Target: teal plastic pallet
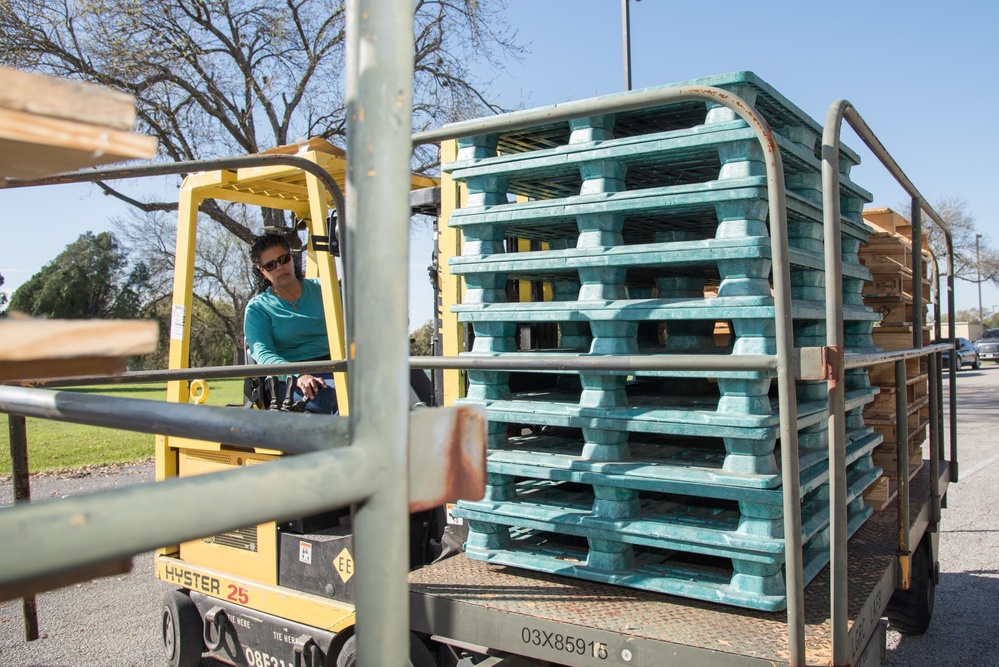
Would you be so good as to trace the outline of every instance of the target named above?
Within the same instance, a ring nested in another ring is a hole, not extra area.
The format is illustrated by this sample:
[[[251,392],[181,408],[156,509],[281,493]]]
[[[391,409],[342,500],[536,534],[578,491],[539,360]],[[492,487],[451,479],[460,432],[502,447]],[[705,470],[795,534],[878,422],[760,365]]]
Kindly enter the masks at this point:
[[[577,246],[580,216],[593,215],[619,216],[621,232],[620,245],[630,246],[659,241],[663,235],[683,231],[695,238],[678,240],[704,240],[713,238],[722,241],[769,239],[767,228],[762,224],[767,214],[766,188],[761,179],[751,178],[715,183],[605,193],[493,206],[487,209],[458,209],[450,216],[449,225],[479,236],[486,234],[562,243],[569,249]],[[789,238],[803,250],[815,252],[818,248],[807,246],[822,229],[822,210],[816,204],[791,194],[787,199]],[[869,234],[861,218],[847,214],[843,219],[844,236],[865,243]],[[757,224],[750,226],[746,219],[757,220]],[[454,265],[465,260],[455,257]],[[487,231],[474,232],[479,227]]]
[[[821,160],[822,128],[816,121],[753,72],[739,71],[656,86],[635,91],[607,95],[594,99],[612,99],[647,91],[675,87],[713,86],[728,90],[738,95],[759,112],[775,132],[792,140]],[[713,103],[689,102],[638,109],[614,114],[614,138],[685,128],[712,122],[723,122],[736,119],[734,112]],[[569,143],[570,131],[567,123],[555,122],[531,128],[500,133],[498,146],[501,153],[512,153],[563,146]],[[841,172],[847,177],[852,166],[860,163],[860,156],[845,145],[841,145]],[[547,108],[555,109],[557,104]]]
[[[704,320],[719,321],[746,320],[762,320],[773,322],[775,315],[772,298],[764,296],[722,296],[710,298],[642,299],[595,299],[589,300],[516,303],[497,302],[491,303],[464,303],[451,307],[461,322],[494,322],[498,323],[559,322],[619,323],[649,321]],[[823,302],[798,300],[792,303],[792,317],[797,320],[823,321],[826,315]],[[878,322],[882,317],[868,307],[844,306],[844,320]]]
[[[493,399],[471,395],[460,402],[484,405],[489,421],[531,425],[576,428],[601,428],[618,431],[668,434],[681,436],[724,437],[769,441],[779,436],[779,418],[776,397],[761,396],[760,411],[755,413],[737,409],[744,406],[732,406],[717,395],[672,396],[654,393],[628,394],[625,403],[617,405],[591,406],[581,401],[581,393],[565,390],[528,391],[508,398]],[[818,423],[827,413],[825,401],[798,401],[799,428]],[[846,392],[845,401],[848,410],[872,402],[878,388],[863,387]]]
[[[515,477],[604,485],[637,490],[707,497],[762,504],[780,505],[782,500],[779,447],[775,453],[777,466],[773,472],[753,473],[725,469],[726,450],[718,438],[676,438],[635,434],[628,441],[628,457],[609,461],[588,459],[584,455],[585,441],[578,431],[561,430],[553,434],[549,432],[510,438],[506,446],[488,451],[487,468],[490,473]],[[805,493],[828,480],[828,450],[813,449],[800,451],[801,490]],[[883,439],[869,427],[852,434],[854,439],[848,444],[847,463],[851,463],[869,454]]]
[[[620,189],[633,190],[723,180],[730,176],[723,167],[739,161],[757,165],[739,170],[752,172],[746,175],[765,176],[762,152],[754,131],[738,121],[596,142],[575,143],[553,149],[461,160],[441,166],[456,181],[466,183],[471,193],[482,192],[501,182],[505,192],[538,199],[560,198],[589,192],[596,185],[587,183],[589,174],[599,174],[596,179],[605,178],[604,173],[612,174]],[[801,191],[815,200],[815,192],[821,193],[821,181],[816,181],[813,175],[821,175],[821,162],[799,146],[777,135],[777,144],[781,151],[788,191]],[[869,192],[843,176],[840,187],[842,197],[873,200]]]
[[[776,566],[784,563],[783,519],[779,503],[769,509],[765,506],[714,498],[637,491],[624,499],[609,499],[612,493],[600,487],[562,482],[527,479],[515,484],[515,498],[503,501],[463,501],[454,510],[454,516],[470,521],[469,543],[479,543],[473,528],[482,523],[581,537],[591,540],[682,551]],[[819,486],[802,497],[802,540],[807,543],[828,526],[829,504],[827,486]],[[878,468],[857,468],[849,471],[847,485],[848,503],[860,496],[881,474]],[[489,533],[492,544],[504,544],[505,540]]]
[[[778,611],[786,608],[786,592],[782,566],[689,553],[684,551],[625,545],[621,551],[602,551],[592,548],[591,540],[548,532],[498,526],[510,536],[506,547],[501,549],[483,548],[471,543],[466,544],[466,556],[496,564],[544,572],[764,611]],[[828,526],[805,544],[803,552],[803,574],[807,585],[828,562]],[[872,513],[860,498],[848,505],[848,534],[853,535]],[[629,566],[610,569],[605,564],[621,561],[623,556]],[[596,545],[610,549],[620,542]]]
[[[749,237],[739,239],[713,239],[628,245],[606,248],[574,248],[498,254],[455,258],[451,265],[452,273],[470,278],[481,275],[491,279],[498,276],[507,280],[564,281],[578,280],[578,271],[590,269],[626,269],[623,285],[628,288],[655,286],[657,277],[700,277],[708,284],[723,285],[722,296],[730,288],[736,289],[740,278],[745,279],[745,275],[721,275],[718,264],[725,263],[728,270],[770,262],[769,240],[761,237]],[[794,267],[821,272],[815,265],[822,262],[816,253],[792,249],[790,259]],[[843,262],[842,267],[844,277],[864,282],[872,278],[864,265]],[[795,296],[805,298],[804,294]]]
[[[582,407],[577,403],[551,404],[538,401],[511,409],[508,401],[487,401],[490,452],[509,448],[511,432],[514,438],[526,428],[532,430],[555,427],[581,429],[583,444],[579,456],[594,463],[627,462],[633,459],[628,442],[638,434],[661,437],[697,439],[715,445],[720,439],[725,453],[720,467],[732,480],[742,479],[745,486],[776,484],[779,469],[775,452],[779,435],[779,420],[775,412],[757,415],[717,411],[723,400],[701,398],[700,405],[690,399],[678,400],[674,398],[671,406],[663,396],[651,395],[644,404],[629,396],[629,405],[617,408]],[[811,452],[824,461],[827,448],[826,424],[828,417],[825,401],[798,402],[799,452],[807,465],[812,465]],[[846,392],[846,408],[860,415],[858,422],[850,424],[850,430],[860,435],[863,428],[862,407],[873,398],[876,389],[862,387]],[[716,471],[684,469],[680,471],[663,469],[661,481],[667,478],[703,481],[704,477]],[[650,403],[658,403],[658,409],[650,409]]]

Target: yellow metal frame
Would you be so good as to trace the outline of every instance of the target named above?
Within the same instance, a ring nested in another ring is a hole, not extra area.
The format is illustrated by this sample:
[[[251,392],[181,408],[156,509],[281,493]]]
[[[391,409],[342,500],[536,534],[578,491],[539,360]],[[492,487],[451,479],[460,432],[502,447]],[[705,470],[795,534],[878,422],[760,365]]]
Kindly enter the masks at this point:
[[[229,573],[190,563],[168,556],[157,556],[155,567],[157,578],[175,585],[219,598],[237,601],[245,607],[306,625],[337,633],[353,625],[355,612],[353,605],[283,587],[235,577]]]
[[[328,212],[335,202],[318,178],[291,166],[271,166],[195,173],[185,178],[180,189],[168,369],[189,368],[195,250],[199,205],[210,199],[290,211],[305,224],[310,239],[332,235],[327,226]],[[248,599],[244,606],[290,620],[336,632],[354,624],[354,605],[277,586],[277,572],[263,572],[261,562],[239,562],[204,553],[209,548],[196,541],[160,549],[155,571],[159,579],[227,600],[227,590],[238,590],[237,601]],[[331,356],[334,361],[346,359],[343,307],[337,263],[331,253],[317,251],[311,241],[306,248],[305,276],[320,278]],[[221,443],[176,437],[156,436],[156,478],[158,482],[181,474],[180,456],[183,451],[218,452],[224,456],[230,453]],[[346,153],[318,138],[304,143],[276,148],[265,153],[293,154],[316,163],[329,173],[342,191],[346,190]],[[167,401],[186,403],[192,399],[188,382],[172,381],[167,384]],[[333,374],[340,413],[348,413],[347,373]],[[412,189],[438,186],[439,180],[414,173],[411,180]],[[260,559],[263,564],[276,563],[276,539],[260,540],[259,549],[273,551],[273,558]],[[243,457],[264,460],[281,455],[276,451],[258,447],[254,453],[245,453]],[[274,522],[258,525],[258,531],[276,531]],[[211,472],[207,469],[194,471],[185,466],[184,475]],[[208,589],[189,582],[212,582]]]
[[[448,225],[451,216],[455,210],[465,205],[467,201],[467,191],[464,185],[456,182],[445,171],[441,179],[441,205],[437,233],[438,255],[438,277],[440,300],[438,307],[441,328],[438,334],[442,343],[442,356],[455,356],[464,351],[463,327],[451,311],[451,306],[463,303],[464,287],[461,278],[451,272],[450,259],[461,255],[463,239],[461,231]],[[465,371],[449,369],[444,371],[444,405],[451,406],[456,400],[465,396]],[[457,142],[452,140],[441,143],[441,155],[442,165],[457,161]],[[533,301],[531,281],[519,280],[517,286],[520,303]],[[543,281],[542,286],[542,297],[544,301],[551,301],[553,297],[551,281]],[[517,239],[517,252],[529,252],[531,248],[530,239]],[[542,250],[550,250],[549,242],[545,241],[541,244]],[[527,201],[527,197],[517,196],[520,202]]]
[[[463,330],[457,319],[457,315],[450,310],[450,306],[463,302],[463,285],[460,278],[451,273],[450,259],[461,255],[462,237],[458,230],[450,227],[448,223],[454,210],[462,207],[467,202],[467,190],[446,173],[442,173],[441,184],[441,201],[437,232],[438,256],[438,276],[440,296],[439,315],[442,329],[438,332],[442,345],[442,355],[448,357],[454,357],[464,350]],[[465,396],[465,372],[454,369],[443,370],[443,405],[452,406],[456,400]],[[453,140],[441,143],[441,164],[453,163],[457,158],[457,142]]]

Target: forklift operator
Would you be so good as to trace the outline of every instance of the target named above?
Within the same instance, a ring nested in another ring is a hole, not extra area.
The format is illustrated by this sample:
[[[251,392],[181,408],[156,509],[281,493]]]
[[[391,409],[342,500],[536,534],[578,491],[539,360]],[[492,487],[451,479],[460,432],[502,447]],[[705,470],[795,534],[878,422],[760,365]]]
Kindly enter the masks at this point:
[[[250,356],[259,364],[330,360],[330,352],[321,290],[319,279],[304,279],[287,240],[279,234],[265,234],[254,238],[250,251],[254,272],[256,294],[248,303],[244,318],[244,331]],[[294,396],[296,401],[307,400],[304,411],[319,414],[335,414],[337,410],[336,392],[333,386],[332,373],[298,376]],[[282,395],[286,389],[282,385],[279,390]]]

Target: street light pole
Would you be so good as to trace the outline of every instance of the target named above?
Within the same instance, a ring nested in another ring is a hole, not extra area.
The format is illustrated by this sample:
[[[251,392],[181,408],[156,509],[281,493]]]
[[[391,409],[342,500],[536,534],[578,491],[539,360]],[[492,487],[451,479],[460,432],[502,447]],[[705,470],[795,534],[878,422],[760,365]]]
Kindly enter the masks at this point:
[[[979,324],[984,327],[984,321],[983,317],[981,284],[980,263],[980,254],[979,241],[981,237],[981,234],[976,234],[976,268],[978,291],[979,319]]]
[[[631,83],[631,59],[630,36],[630,17],[629,0],[622,0],[622,15],[624,71],[625,87],[625,91],[630,91],[632,86]]]

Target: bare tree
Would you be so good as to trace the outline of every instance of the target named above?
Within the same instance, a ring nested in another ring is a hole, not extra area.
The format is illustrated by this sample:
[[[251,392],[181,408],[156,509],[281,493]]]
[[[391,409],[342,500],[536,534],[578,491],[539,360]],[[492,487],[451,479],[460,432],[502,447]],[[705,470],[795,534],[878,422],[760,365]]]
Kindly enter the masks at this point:
[[[102,84],[136,96],[140,131],[156,136],[164,159],[178,161],[254,153],[306,137],[319,137],[343,146],[346,126],[344,92],[345,0],[159,0],[4,0],[0,5],[0,64]],[[477,62],[499,67],[506,58],[518,57],[521,49],[503,19],[504,0],[415,0],[414,129],[499,110],[483,92],[485,85],[472,71]],[[251,240],[251,228],[211,200],[201,210],[243,241]],[[98,184],[105,192],[149,213],[176,209],[176,201],[141,201],[106,183]],[[438,156],[421,152],[414,161],[419,170],[435,165]]]
[[[246,245],[211,220],[203,220],[198,228],[192,289],[194,299],[200,304],[196,312],[203,330],[217,331],[218,335],[208,337],[215,341],[220,335],[232,342],[231,362],[243,363],[243,313],[252,293],[252,269]],[[132,256],[140,259],[149,269],[149,291],[156,296],[146,305],[149,313],[165,312],[172,294],[176,241],[176,218],[162,212],[147,213],[136,211],[124,217],[112,219],[112,225],[125,245],[131,249]],[[225,204],[226,215],[245,224],[248,217],[247,207],[239,204]]]
[[[320,137],[343,147],[346,133],[344,88],[345,0],[163,0],[155,3],[132,0],[3,0],[0,4],[0,64],[108,86],[135,95],[139,130],[157,138],[163,160],[180,161],[249,154],[309,137]],[[506,0],[414,0],[415,18],[414,130],[501,110],[487,98],[485,83],[472,72],[476,64],[500,68],[504,59],[520,57],[521,48],[502,18]],[[219,225],[200,224],[195,291],[203,326],[224,329],[241,355],[242,313],[250,294],[245,247],[218,233],[221,228],[245,243],[262,224],[281,224],[280,212],[265,211],[265,222],[241,207],[209,200],[201,204],[200,211]],[[172,290],[175,225],[176,200],[141,199],[107,182],[97,187],[134,207],[136,212],[113,223],[123,244],[150,268],[150,313],[158,313]],[[415,170],[433,169],[439,159],[435,151],[423,149],[414,156]]]
[[[959,279],[971,282],[994,282],[999,284],[999,252],[994,248],[988,235],[978,233],[974,215],[970,212],[967,201],[958,196],[943,196],[932,205],[934,209],[948,225],[951,232],[954,254],[954,266],[955,276]],[[929,245],[939,262],[941,276],[946,274],[946,242],[943,231],[934,223],[924,217],[923,228],[929,233]],[[902,210],[909,209],[907,205]]]

